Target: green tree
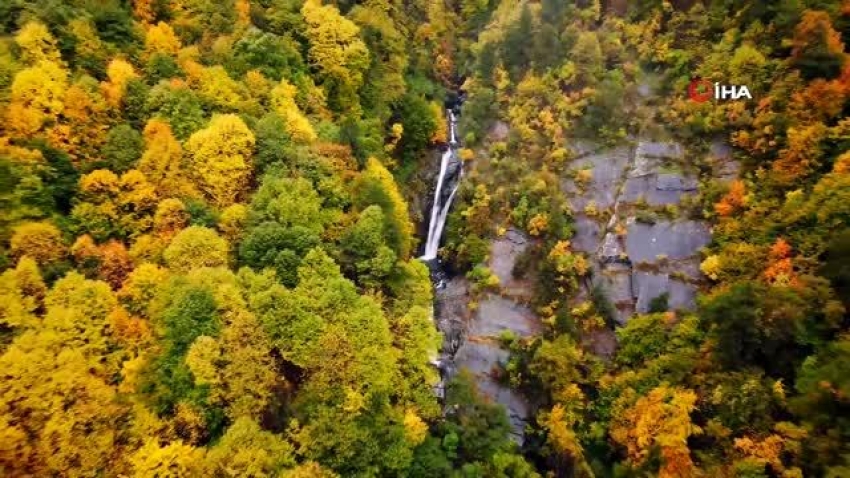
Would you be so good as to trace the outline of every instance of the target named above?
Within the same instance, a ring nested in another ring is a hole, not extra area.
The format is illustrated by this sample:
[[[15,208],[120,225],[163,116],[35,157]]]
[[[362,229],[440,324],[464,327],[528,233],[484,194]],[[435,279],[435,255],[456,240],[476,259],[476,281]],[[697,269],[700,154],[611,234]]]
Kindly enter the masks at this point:
[[[136,163],[141,156],[144,146],[144,141],[142,135],[128,123],[123,123],[109,130],[107,137],[106,142],[101,149],[101,153],[103,157],[103,164],[97,163],[93,165],[95,169],[104,168],[117,172],[123,172],[136,167]]]
[[[355,203],[363,209],[371,205],[377,205],[381,207],[385,218],[385,233],[386,241],[400,259],[407,259],[411,251],[412,243],[412,226],[409,219],[407,205],[400,193],[393,177],[377,159],[370,158],[364,171],[358,179],[355,185]]]

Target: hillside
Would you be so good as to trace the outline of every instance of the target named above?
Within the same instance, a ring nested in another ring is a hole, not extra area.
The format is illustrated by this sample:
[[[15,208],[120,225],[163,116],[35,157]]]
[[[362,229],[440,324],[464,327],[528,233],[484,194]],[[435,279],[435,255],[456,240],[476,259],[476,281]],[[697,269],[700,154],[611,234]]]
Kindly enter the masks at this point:
[[[273,477],[755,477],[850,476],[850,270],[850,4],[838,0],[752,1],[372,0],[4,0],[0,10],[0,476]],[[751,99],[694,98],[698,83],[748,87]]]

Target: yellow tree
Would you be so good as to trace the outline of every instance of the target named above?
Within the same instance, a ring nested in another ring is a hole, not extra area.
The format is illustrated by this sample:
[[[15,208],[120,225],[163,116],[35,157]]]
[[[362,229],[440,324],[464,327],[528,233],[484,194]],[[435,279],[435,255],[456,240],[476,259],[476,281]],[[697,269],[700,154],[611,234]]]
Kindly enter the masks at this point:
[[[183,150],[179,142],[174,136],[170,126],[164,121],[157,119],[151,119],[147,124],[144,131],[146,149],[139,161],[139,169],[157,189],[163,196],[178,197],[192,197],[198,194],[192,185],[189,176],[184,169]]]
[[[115,399],[115,390],[106,381],[118,370],[110,356],[114,348],[106,334],[109,314],[117,304],[108,286],[101,282],[87,280],[77,273],[70,273],[56,283],[45,299],[44,306],[47,311],[37,330],[29,331],[16,338],[0,358],[0,367],[4,372],[4,380],[0,381],[0,434],[16,434],[21,438],[12,449],[0,453],[0,470],[11,470],[13,476],[28,475],[87,476],[109,474],[106,470],[120,461],[122,454],[122,432],[114,427],[115,422],[126,419],[126,410]],[[11,451],[12,455],[26,459],[10,463],[4,461]]]
[[[8,472],[9,476],[91,476],[103,474],[111,462],[120,460],[120,434],[113,425],[124,419],[125,413],[115,400],[115,391],[95,372],[99,369],[80,350],[64,347],[62,335],[50,330],[40,332],[28,332],[18,338],[0,358],[0,367],[4,372],[4,379],[0,384],[0,436],[4,445],[0,448],[0,471]],[[74,319],[82,318],[79,314],[73,314]]]
[[[200,226],[192,226],[178,233],[164,252],[164,258],[167,264],[172,270],[183,273],[189,272],[190,270],[202,267],[216,267],[228,264],[229,247],[226,241],[211,230]]]
[[[241,119],[235,115],[218,115],[213,117],[208,127],[193,134],[186,143],[186,147],[192,156],[192,168],[196,185],[213,204],[221,208],[231,205],[247,192],[252,171],[251,162],[255,141],[254,135]]]
[[[163,446],[155,439],[150,439],[130,458],[134,472],[133,476],[137,478],[169,478],[203,476],[205,452],[203,448],[199,448],[176,441]]]
[[[127,83],[132,79],[138,77],[132,65],[123,59],[115,58],[108,64],[107,71],[108,81],[102,83],[101,88],[104,96],[109,104],[115,108],[121,107]]]
[[[153,22],[154,18],[153,6],[154,0],[132,0],[132,10],[135,17],[145,24],[149,24]]]
[[[164,268],[154,264],[149,263],[145,263],[140,265],[132,271],[124,282],[122,288],[117,292],[118,299],[126,310],[135,315],[148,318],[150,317],[148,310],[152,302],[166,284],[169,277],[169,272]]]
[[[658,476],[662,478],[675,478],[691,475],[694,469],[687,443],[688,437],[701,433],[701,429],[691,422],[690,414],[694,410],[697,397],[694,391],[663,385],[652,390],[645,396],[638,399],[635,404],[614,417],[611,430],[611,437],[619,444],[627,448],[629,463],[640,466],[648,459],[653,450],[660,449],[662,463]]]
[[[235,420],[218,443],[208,451],[206,462],[208,469],[209,476],[248,476],[256,478],[278,476],[281,469],[290,467],[295,464],[292,447],[285,439],[278,435],[262,429],[254,420],[244,417]],[[314,477],[319,478],[319,474]]]
[[[259,419],[271,400],[273,388],[279,383],[270,354],[272,347],[253,314],[244,310],[234,310],[226,314],[229,322],[219,340],[203,336],[198,338],[193,344],[187,357],[187,363],[195,376],[196,384],[210,386],[213,398],[225,406],[229,417],[234,420],[243,417]]]
[[[58,120],[48,132],[48,138],[51,145],[66,152],[78,165],[92,162],[99,156],[101,147],[106,141],[106,131],[108,127],[108,119],[106,115],[106,105],[100,95],[90,94],[80,85],[73,85],[65,93],[63,110]]]
[[[30,21],[19,30],[15,37],[15,42],[19,46],[21,53],[21,59],[26,63],[30,65],[36,65],[45,61],[57,63],[61,63],[61,58],[55,39],[44,24],[36,21]]]
[[[363,72],[369,67],[369,50],[359,36],[359,26],[342,16],[335,6],[322,4],[321,0],[307,0],[301,10],[307,25],[306,34],[310,44],[308,54],[311,65],[318,70],[328,91],[334,93],[339,108],[343,110],[355,110],[360,107],[355,96],[363,81]]]
[[[74,50],[77,64],[90,68],[95,65],[99,65],[104,64],[110,48],[102,42],[98,35],[96,27],[90,19],[77,18],[68,22],[68,30],[74,35]]]
[[[12,255],[19,258],[27,255],[41,265],[50,264],[64,259],[67,255],[67,248],[63,241],[61,232],[54,224],[47,222],[27,222],[14,227],[10,245]]]
[[[147,30],[145,37],[145,46],[144,55],[147,59],[156,54],[161,54],[176,57],[181,47],[181,43],[179,38],[169,24],[164,22],[160,22]]]
[[[67,88],[67,72],[56,62],[45,60],[32,67],[24,69],[17,73],[11,87],[10,103],[7,109],[7,128],[14,134],[18,136],[30,136],[38,132],[47,121],[54,121],[64,108],[63,102]]]
[[[35,312],[42,307],[46,288],[37,265],[32,258],[25,256],[19,260],[15,269],[6,270],[0,277],[0,327],[13,330],[33,327],[38,324]]]
[[[553,458],[559,468],[574,470],[574,477],[589,477],[594,476],[584,458],[584,452],[574,428],[578,418],[575,413],[568,411],[566,407],[560,403],[555,405],[550,412],[541,414],[539,418],[540,424],[547,433],[547,450]],[[576,391],[579,387],[573,386]]]
[[[280,83],[271,91],[271,102],[272,106],[285,122],[287,132],[295,142],[311,142],[315,140],[317,136],[312,126],[307,118],[301,111],[296,103],[295,99],[298,89],[283,78]]]

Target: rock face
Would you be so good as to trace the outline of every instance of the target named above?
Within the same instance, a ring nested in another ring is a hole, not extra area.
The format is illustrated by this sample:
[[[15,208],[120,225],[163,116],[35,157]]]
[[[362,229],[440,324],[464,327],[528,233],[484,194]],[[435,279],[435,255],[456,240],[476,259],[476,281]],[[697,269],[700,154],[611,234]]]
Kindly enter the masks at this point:
[[[591,287],[599,287],[617,310],[616,320],[623,325],[634,313],[647,313],[655,298],[666,296],[669,309],[689,309],[694,307],[697,287],[702,279],[699,270],[699,253],[711,240],[710,228],[701,221],[689,219],[681,209],[687,205],[686,200],[698,193],[699,184],[696,165],[687,158],[684,148],[677,143],[640,140],[632,147],[621,147],[587,154],[574,162],[572,179],[565,180],[562,186],[573,207],[576,231],[572,244],[573,248],[596,259]],[[731,158],[731,150],[722,142],[714,141],[707,159],[717,178],[735,177],[738,164]]]
[[[488,399],[504,406],[511,422],[513,436],[517,442],[522,443],[525,425],[531,414],[529,404],[522,395],[499,381],[498,373],[508,360],[509,352],[501,347],[499,339],[505,332],[522,338],[539,334],[541,329],[539,319],[524,303],[533,290],[530,281],[514,278],[512,272],[518,258],[530,244],[530,239],[519,231],[511,229],[504,236],[492,242],[489,267],[500,279],[501,287],[500,294],[488,294],[481,298],[476,311],[470,314],[465,310],[469,300],[465,283],[461,286],[453,279],[444,290],[438,292],[438,303],[441,308],[441,320],[454,321],[453,316],[463,321],[463,340],[453,357],[455,369],[466,369],[474,375],[480,392]]]

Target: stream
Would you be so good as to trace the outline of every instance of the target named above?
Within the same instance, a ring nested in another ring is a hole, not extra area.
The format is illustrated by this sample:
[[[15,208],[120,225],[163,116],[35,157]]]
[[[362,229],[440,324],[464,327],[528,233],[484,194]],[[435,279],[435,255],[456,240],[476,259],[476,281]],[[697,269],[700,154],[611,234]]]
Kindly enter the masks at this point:
[[[503,286],[499,294],[486,293],[477,298],[477,307],[471,307],[472,301],[469,284],[465,277],[452,275],[438,257],[438,252],[445,228],[447,218],[463,177],[463,163],[458,156],[457,121],[454,106],[446,111],[449,122],[449,143],[440,158],[440,168],[435,183],[427,230],[427,237],[421,258],[429,267],[435,291],[434,322],[444,337],[439,358],[433,362],[440,372],[441,379],[435,391],[438,397],[444,398],[446,385],[462,368],[469,372],[484,398],[505,407],[511,425],[512,435],[518,443],[522,443],[525,426],[531,410],[523,396],[499,381],[493,373],[508,360],[508,352],[502,348],[499,339],[503,333],[509,332],[516,336],[525,337],[539,334],[540,323],[533,312],[524,305],[530,298],[532,287],[530,282],[517,281],[511,274],[514,263],[531,242],[521,231],[511,229],[503,236],[492,241],[489,265]]]

